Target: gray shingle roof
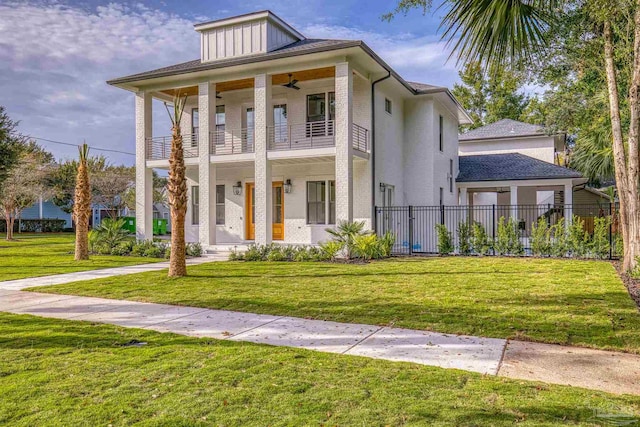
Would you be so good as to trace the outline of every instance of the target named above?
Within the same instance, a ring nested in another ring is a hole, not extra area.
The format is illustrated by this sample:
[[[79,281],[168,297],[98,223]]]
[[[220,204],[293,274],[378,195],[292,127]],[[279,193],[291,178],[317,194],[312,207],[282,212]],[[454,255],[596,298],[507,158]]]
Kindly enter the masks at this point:
[[[484,139],[509,138],[527,136],[546,135],[543,127],[509,119],[503,119],[498,121],[469,131],[459,135],[459,141],[466,141]]]
[[[334,50],[358,46],[362,45],[362,41],[356,40],[307,39],[306,38],[270,52],[218,60],[216,61],[203,63],[198,59],[161,68],[114,79],[107,82],[109,84],[117,84],[152,78],[202,71],[269,60],[318,52]]]
[[[463,182],[494,181],[513,180],[546,179],[571,178],[580,178],[582,175],[577,171],[556,165],[518,153],[509,153],[505,154],[497,154],[462,156],[459,157],[459,172],[456,182]]]

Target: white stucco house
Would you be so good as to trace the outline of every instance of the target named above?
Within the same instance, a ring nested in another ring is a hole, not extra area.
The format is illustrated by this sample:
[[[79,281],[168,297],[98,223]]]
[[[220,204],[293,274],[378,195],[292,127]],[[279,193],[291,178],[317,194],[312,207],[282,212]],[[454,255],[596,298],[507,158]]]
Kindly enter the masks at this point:
[[[268,10],[195,25],[194,37],[200,37],[201,47],[198,59],[112,80],[108,84],[133,92],[135,100],[136,146],[136,215],[138,239],[152,238],[152,168],[169,169],[170,129],[163,135],[152,135],[152,99],[170,102],[176,93],[189,96],[181,127],[184,138],[189,192],[187,227],[188,241],[199,241],[206,247],[228,244],[284,242],[294,244],[313,244],[326,238],[325,228],[342,221],[360,220],[372,227],[376,206],[457,204],[459,195],[454,178],[458,175],[458,127],[472,121],[447,88],[406,81],[361,40],[309,39]]]

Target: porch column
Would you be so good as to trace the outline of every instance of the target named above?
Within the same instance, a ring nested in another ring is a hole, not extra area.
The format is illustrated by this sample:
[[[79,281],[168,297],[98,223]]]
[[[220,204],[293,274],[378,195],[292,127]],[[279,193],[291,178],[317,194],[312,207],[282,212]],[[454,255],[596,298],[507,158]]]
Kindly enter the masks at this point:
[[[152,169],[146,167],[146,156],[147,152],[146,139],[152,137],[152,95],[148,92],[140,91],[135,94],[136,140],[136,207],[135,211],[136,217],[136,238],[139,240],[151,240],[153,237],[153,188]]]
[[[565,224],[567,228],[571,225],[572,221],[573,212],[572,208],[573,202],[573,188],[572,181],[564,185],[564,212]]]
[[[255,165],[255,244],[270,244],[272,240],[272,188],[271,165],[267,158],[268,128],[273,122],[273,111],[271,105],[271,75],[261,74],[254,77],[254,113]]]
[[[206,82],[198,84],[198,143],[199,165],[199,242],[204,246],[208,246],[215,245],[216,241],[216,166],[211,163],[210,157],[211,153],[210,134],[210,130],[215,128],[216,87],[215,83]]]
[[[353,72],[348,62],[342,62],[335,65],[335,134],[336,148],[335,167],[336,189],[336,222],[344,221],[351,222],[353,218],[353,136],[352,132],[353,122],[352,114],[353,98]]]
[[[517,223],[518,219],[518,187],[514,185],[510,186],[510,200],[511,216]]]
[[[467,189],[466,187],[459,187],[460,192],[459,203],[460,204],[464,206],[469,205],[469,201]]]

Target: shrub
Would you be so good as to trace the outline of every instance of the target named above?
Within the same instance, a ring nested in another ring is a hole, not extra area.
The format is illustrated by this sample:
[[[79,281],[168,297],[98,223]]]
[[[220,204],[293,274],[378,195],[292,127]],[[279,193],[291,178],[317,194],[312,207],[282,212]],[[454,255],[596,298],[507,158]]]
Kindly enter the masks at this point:
[[[581,258],[586,255],[590,245],[589,242],[589,234],[584,229],[584,220],[575,215],[572,218],[572,222],[568,228],[567,235],[567,243],[568,249],[573,256]]]
[[[532,254],[536,256],[547,256],[551,254],[551,245],[552,247],[550,229],[546,218],[540,217],[537,223],[532,223],[531,234],[531,246]]]
[[[552,239],[551,254],[556,257],[565,257],[568,249],[567,244],[567,237],[565,223],[562,217],[557,223],[550,227],[550,232]]]
[[[111,249],[111,255],[124,256],[130,255],[131,252],[134,245],[134,241],[124,241],[126,242],[122,242],[115,247]]]
[[[439,254],[443,255],[447,255],[453,252],[454,250],[452,239],[452,233],[448,231],[446,225],[442,224],[436,224],[435,228],[437,233],[438,241],[437,245]]]
[[[320,243],[320,250],[324,259],[324,260],[331,261],[335,260],[342,249],[343,248],[343,244],[339,242],[335,241],[324,242]],[[297,261],[299,259],[294,259]]]
[[[332,240],[342,243],[346,258],[351,259],[354,252],[354,240],[360,235],[370,234],[371,233],[365,230],[365,223],[358,221],[351,222],[341,221],[336,228],[327,228],[326,231],[332,236]]]
[[[601,259],[605,259],[609,257],[610,247],[609,234],[611,222],[610,217],[601,217],[599,218],[594,218],[594,231],[591,243],[591,251],[594,257]]]
[[[366,261],[373,259],[378,259],[382,257],[380,243],[377,235],[373,234],[365,234],[356,236],[353,243],[355,256]]]
[[[186,246],[186,255],[192,257],[198,257],[202,256],[203,250],[201,244],[198,242],[194,243],[187,243]]]
[[[393,247],[395,243],[395,235],[388,230],[384,235],[379,238],[379,241],[381,252],[382,257],[387,258],[391,256],[392,254]]]
[[[507,222],[502,215],[498,221],[497,235],[495,245],[496,252],[500,255],[519,255],[523,253],[524,249],[519,237],[520,237],[518,226],[518,222],[513,218],[510,218]]]
[[[462,255],[469,255],[471,252],[471,226],[467,221],[463,221],[458,224],[457,233],[459,245],[459,253]]]
[[[285,252],[281,246],[274,246],[272,247],[271,247],[266,255],[266,260],[269,261],[288,261],[287,256]]]
[[[475,222],[472,227],[471,244],[474,252],[479,255],[487,255],[491,249],[491,244],[489,240],[488,236],[484,227],[481,223]]]
[[[232,249],[229,255],[229,261],[240,261],[244,260],[244,253],[241,251],[239,251],[234,248],[235,249]]]
[[[100,226],[94,229],[89,231],[89,248],[91,252],[102,254],[110,254],[122,243],[129,239],[127,231],[122,228],[125,223],[124,219],[113,220],[109,218],[106,218],[101,221]]]
[[[19,226],[21,232],[63,232],[66,222],[64,219],[50,218],[45,218],[41,219],[22,219],[14,224],[14,231],[18,231]],[[0,232],[6,232],[6,221],[0,225]]]

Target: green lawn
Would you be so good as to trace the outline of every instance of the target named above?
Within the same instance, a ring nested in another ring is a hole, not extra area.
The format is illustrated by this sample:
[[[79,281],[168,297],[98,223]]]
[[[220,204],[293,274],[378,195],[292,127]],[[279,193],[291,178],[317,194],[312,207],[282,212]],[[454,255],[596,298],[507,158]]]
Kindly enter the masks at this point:
[[[161,260],[149,258],[94,255],[87,261],[75,261],[73,256],[75,235],[70,233],[64,234],[16,234],[16,241],[0,240],[0,281],[10,280],[65,273],[156,262]]]
[[[606,262],[535,259],[483,258],[443,258],[390,260],[363,265],[312,263],[254,263],[232,262],[203,264],[189,268],[189,278],[168,279],[164,271],[60,285],[32,290],[144,301],[351,322],[388,325],[445,332],[612,349],[640,353],[640,314],[611,265]]]
[[[592,419],[594,408],[640,416],[640,397],[614,395],[583,389],[490,377],[460,371],[294,349],[195,338],[72,321],[45,319],[23,315],[0,314],[0,424],[17,426],[100,425],[118,426],[135,424],[161,426],[225,425],[229,426],[270,425],[514,425],[601,425]],[[133,340],[147,342],[144,347],[124,347]]]

